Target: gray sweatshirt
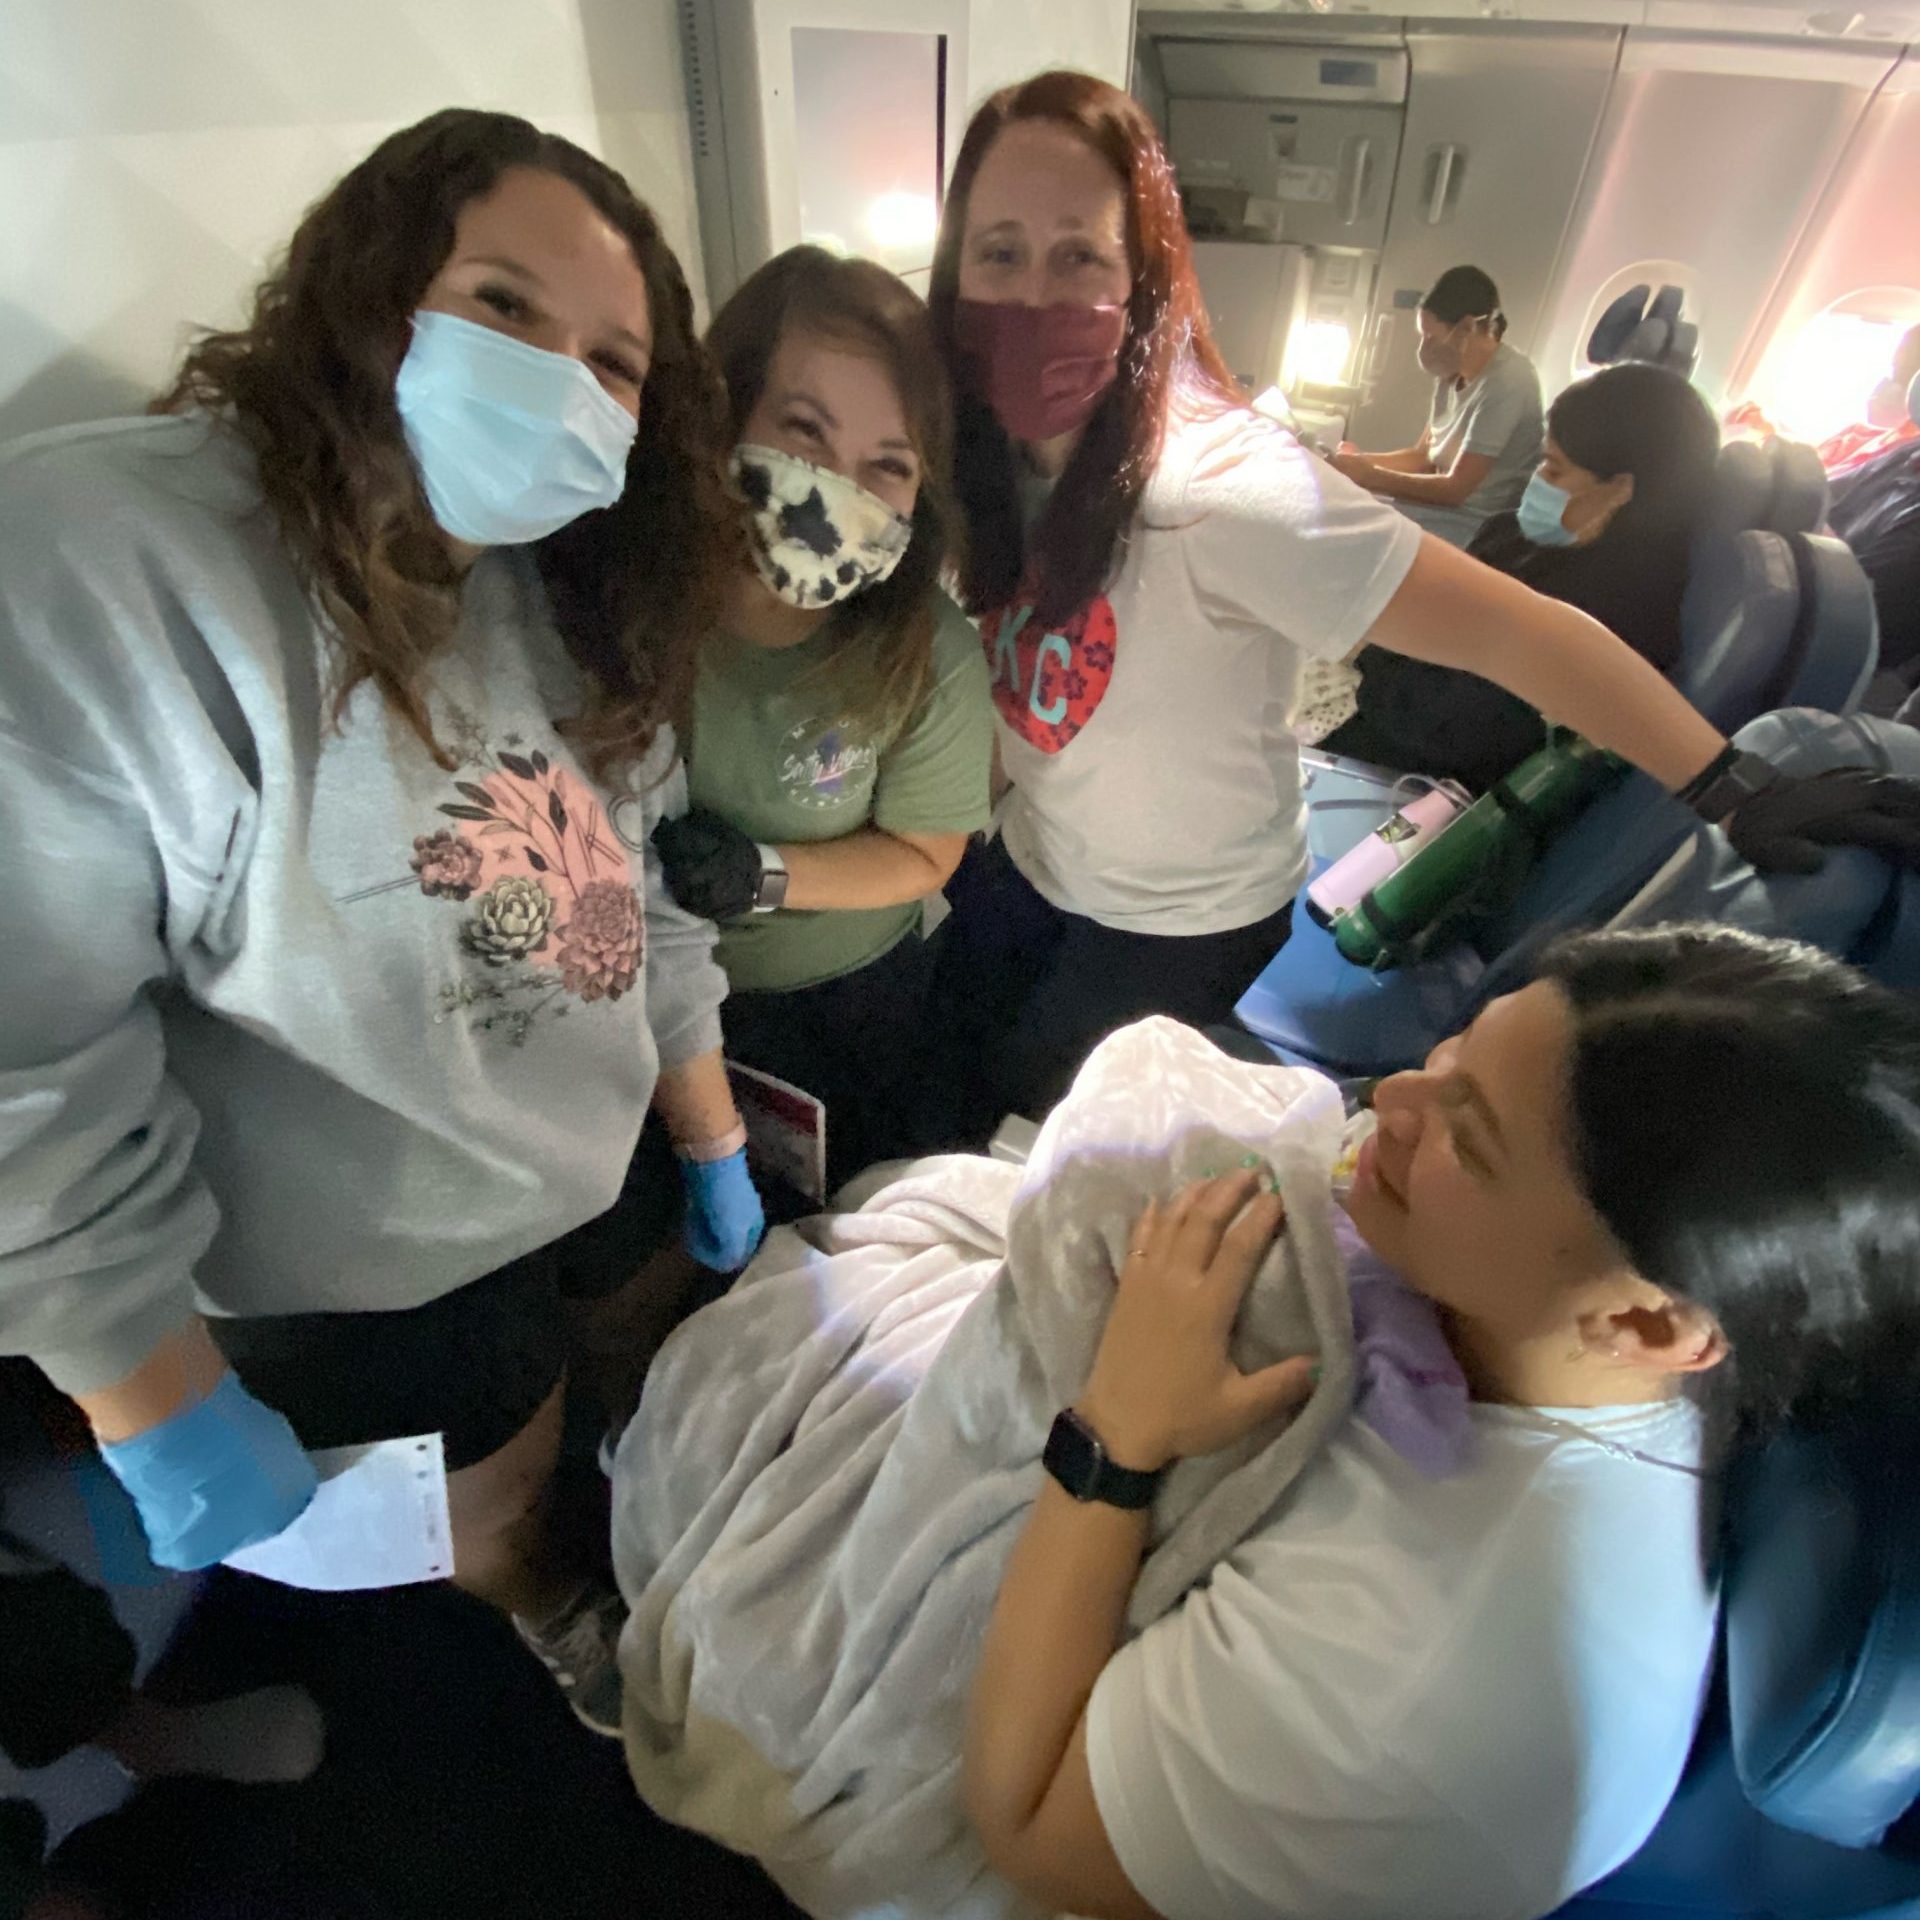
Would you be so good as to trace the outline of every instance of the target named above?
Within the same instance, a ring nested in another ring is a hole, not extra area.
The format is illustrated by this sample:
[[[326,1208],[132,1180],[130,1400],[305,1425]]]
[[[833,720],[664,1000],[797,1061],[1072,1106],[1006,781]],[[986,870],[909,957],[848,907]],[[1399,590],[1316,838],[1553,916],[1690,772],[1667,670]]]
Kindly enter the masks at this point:
[[[444,772],[366,684],[333,729],[321,626],[279,543],[244,446],[201,417],[114,422],[25,440],[0,453],[0,1263],[0,1351],[31,1355],[68,1392],[121,1379],[194,1310],[231,1315],[412,1307],[443,1294],[587,1221],[614,1201],[660,1071],[718,1046],[723,977],[710,955],[715,929],[677,909],[664,887],[649,836],[660,814],[685,810],[684,781],[668,736],[620,796],[590,786],[554,726],[582,697],[526,552],[488,553],[468,576],[457,644],[433,666],[430,705],[437,736],[459,764]]]

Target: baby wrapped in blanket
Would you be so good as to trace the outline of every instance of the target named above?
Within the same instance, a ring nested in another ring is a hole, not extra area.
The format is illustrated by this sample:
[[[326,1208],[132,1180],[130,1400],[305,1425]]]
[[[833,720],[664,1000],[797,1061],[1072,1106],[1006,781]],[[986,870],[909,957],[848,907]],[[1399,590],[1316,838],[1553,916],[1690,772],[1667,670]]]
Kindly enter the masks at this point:
[[[794,1901],[813,1915],[998,1920],[1027,1910],[988,1866],[961,1807],[961,1745],[969,1686],[1007,1558],[1042,1479],[1041,1455],[1052,1419],[1085,1385],[1134,1224],[1148,1201],[1251,1160],[1272,1172],[1288,1221],[1247,1295],[1231,1350],[1247,1372],[1302,1352],[1320,1356],[1320,1383],[1291,1422],[1168,1470],[1127,1620],[1135,1633],[1172,1608],[1239,1542],[1276,1519],[1290,1486],[1357,1401],[1392,1444],[1444,1472],[1465,1432],[1466,1392],[1429,1307],[1368,1261],[1333,1199],[1346,1122],[1339,1090],[1317,1073],[1236,1062],[1178,1023],[1154,1018],[1112,1036],[1094,1052],[1022,1169],[974,1156],[945,1156],[869,1176],[842,1200],[854,1209],[777,1232],[729,1295],[689,1319],[661,1352],[615,1460],[614,1562],[632,1614],[621,1643],[626,1754],[639,1791],[656,1810],[761,1860]]]

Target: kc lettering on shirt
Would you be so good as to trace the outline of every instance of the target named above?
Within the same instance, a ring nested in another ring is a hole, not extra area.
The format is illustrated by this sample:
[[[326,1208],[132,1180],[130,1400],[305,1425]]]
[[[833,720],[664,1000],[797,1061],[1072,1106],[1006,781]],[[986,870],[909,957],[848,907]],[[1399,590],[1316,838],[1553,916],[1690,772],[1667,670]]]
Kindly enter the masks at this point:
[[[1099,706],[1110,686],[1114,669],[1116,622],[1111,602],[1104,595],[1097,597],[1060,631],[1045,630],[1027,605],[990,616],[981,629],[989,647],[995,705],[1003,723],[1039,752],[1057,755],[1076,737]]]
[[[1287,430],[1242,408],[1176,415],[1111,583],[1067,622],[1048,627],[1023,600],[982,622],[1004,768],[1013,785],[1001,818],[1007,851],[1023,874],[1053,905],[1121,930],[1171,935],[1214,933],[1250,925],[1278,910],[1305,880],[1307,856],[1297,743],[1291,729],[1305,660],[1346,658],[1361,642],[1409,571],[1422,535],[1409,520],[1318,461]]]

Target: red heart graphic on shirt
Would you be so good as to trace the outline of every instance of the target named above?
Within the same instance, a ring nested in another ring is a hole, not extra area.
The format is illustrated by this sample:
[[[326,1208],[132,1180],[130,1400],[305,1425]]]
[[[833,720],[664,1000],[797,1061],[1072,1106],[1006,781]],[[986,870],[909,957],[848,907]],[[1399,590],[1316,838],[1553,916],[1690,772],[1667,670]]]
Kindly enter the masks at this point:
[[[1028,603],[987,616],[980,629],[989,664],[994,701],[1007,726],[1040,752],[1055,755],[1071,742],[1091,718],[1111,684],[1117,646],[1117,623],[1108,598],[1098,595],[1059,630],[1047,630],[1036,621]]]

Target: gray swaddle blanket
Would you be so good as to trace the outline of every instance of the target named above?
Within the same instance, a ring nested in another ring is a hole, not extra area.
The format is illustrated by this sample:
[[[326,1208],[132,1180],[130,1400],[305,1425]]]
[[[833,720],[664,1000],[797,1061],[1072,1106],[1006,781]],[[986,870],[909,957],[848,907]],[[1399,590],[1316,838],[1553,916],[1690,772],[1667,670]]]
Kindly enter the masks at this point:
[[[1147,1200],[1257,1155],[1276,1175],[1289,1222],[1249,1293],[1232,1348],[1245,1370],[1312,1350],[1325,1368],[1311,1400],[1291,1423],[1168,1472],[1127,1621],[1135,1633],[1168,1610],[1263,1520],[1352,1406],[1355,1350],[1328,1178],[1342,1141],[1343,1105],[1331,1082],[1303,1070],[1237,1063],[1176,1022],[1151,1019],[1099,1046],[1021,1169],[970,1156],[933,1158],[883,1176],[857,1209],[777,1231],[733,1291],[689,1320],[662,1350],[615,1460],[614,1560],[632,1615],[621,1643],[627,1758],[641,1794],[661,1813],[760,1859],[793,1900],[814,1915],[1001,1920],[1027,1908],[988,1867],[961,1808],[960,1754],[968,1689],[1007,1558],[1042,1479],[1041,1454],[1053,1416],[1084,1387],[1133,1226]]]

